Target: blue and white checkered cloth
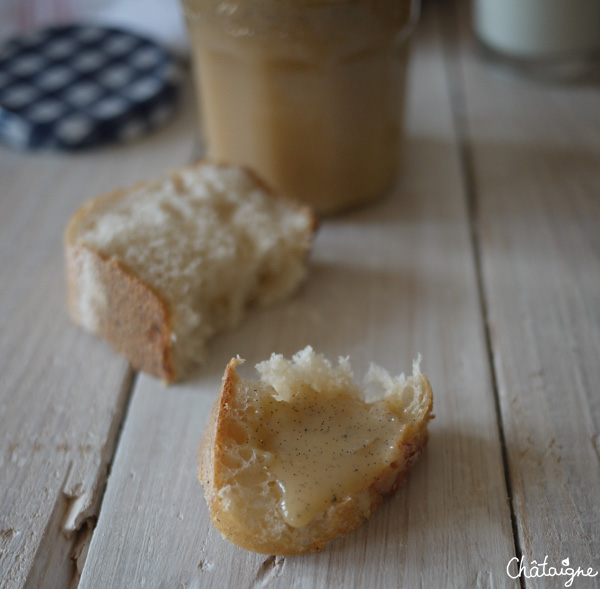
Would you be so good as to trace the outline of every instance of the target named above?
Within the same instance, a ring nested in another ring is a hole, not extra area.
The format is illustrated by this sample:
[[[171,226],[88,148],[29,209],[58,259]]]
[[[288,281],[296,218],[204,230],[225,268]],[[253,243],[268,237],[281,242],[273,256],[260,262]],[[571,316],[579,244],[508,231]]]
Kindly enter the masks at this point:
[[[180,74],[178,64],[164,48],[150,40],[122,30],[91,25],[69,25],[32,32],[7,42],[0,49],[0,139],[16,148],[50,148],[73,150],[136,138],[160,125],[173,114],[177,102]]]

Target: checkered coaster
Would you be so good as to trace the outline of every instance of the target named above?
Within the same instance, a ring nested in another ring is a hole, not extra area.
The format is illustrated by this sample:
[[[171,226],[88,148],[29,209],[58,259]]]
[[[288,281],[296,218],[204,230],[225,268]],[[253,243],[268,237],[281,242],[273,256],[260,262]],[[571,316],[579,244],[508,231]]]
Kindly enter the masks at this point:
[[[162,124],[173,114],[177,101],[180,73],[178,65],[165,49],[149,40],[122,30],[88,25],[77,25],[52,28],[33,32],[7,42],[0,49],[0,139],[16,148],[51,148],[71,150],[134,139]]]

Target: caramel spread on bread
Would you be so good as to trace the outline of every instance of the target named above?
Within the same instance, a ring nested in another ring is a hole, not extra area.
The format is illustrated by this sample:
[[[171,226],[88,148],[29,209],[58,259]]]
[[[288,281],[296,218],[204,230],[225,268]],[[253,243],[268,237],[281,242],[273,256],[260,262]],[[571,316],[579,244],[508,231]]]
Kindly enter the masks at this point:
[[[428,381],[415,363],[412,377],[391,377],[385,370],[373,365],[367,375],[368,384],[380,393],[375,400],[366,400],[366,391],[354,383],[348,360],[342,358],[336,368],[308,346],[289,361],[277,355],[257,366],[261,381],[242,380],[235,371],[242,359],[232,359],[226,369],[220,394],[214,406],[200,451],[200,479],[205,488],[211,519],[226,539],[246,549],[269,554],[297,554],[322,548],[325,543],[358,527],[379,505],[384,495],[395,492],[427,442],[427,426],[432,411],[432,392]]]

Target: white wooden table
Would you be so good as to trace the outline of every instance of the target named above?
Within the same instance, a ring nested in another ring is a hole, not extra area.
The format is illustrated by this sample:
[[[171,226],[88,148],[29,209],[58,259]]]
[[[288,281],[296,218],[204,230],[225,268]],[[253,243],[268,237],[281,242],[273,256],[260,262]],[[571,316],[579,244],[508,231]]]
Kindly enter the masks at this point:
[[[563,587],[568,577],[510,578],[518,574],[518,559],[559,567],[567,557],[572,567],[600,572],[600,86],[545,86],[497,72],[477,56],[469,31],[466,2],[427,2],[415,41],[411,68],[404,172],[394,193],[376,206],[324,222],[314,245],[308,281],[291,301],[251,314],[239,328],[212,341],[208,361],[188,382],[167,388],[146,375],[137,375],[106,345],[71,325],[66,314],[61,235],[71,213],[87,198],[164,172],[193,158],[196,149],[193,103],[188,96],[176,120],[154,135],[130,145],[74,155],[24,154],[0,147],[0,586],[8,588],[335,587]],[[321,553],[287,558],[251,554],[226,543],[209,523],[202,489],[196,479],[196,450],[227,359],[238,353],[252,365],[275,351],[289,355],[309,343],[328,356],[350,355],[360,376],[372,359],[392,371],[406,370],[420,351],[434,390],[436,419],[430,424],[431,443],[404,486],[361,529],[327,546]],[[600,587],[600,575],[574,578],[572,587]]]

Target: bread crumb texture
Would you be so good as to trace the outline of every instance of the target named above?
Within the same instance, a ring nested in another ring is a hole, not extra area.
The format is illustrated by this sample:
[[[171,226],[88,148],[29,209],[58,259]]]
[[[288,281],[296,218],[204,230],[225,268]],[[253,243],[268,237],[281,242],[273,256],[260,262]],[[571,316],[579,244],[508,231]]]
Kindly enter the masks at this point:
[[[337,367],[308,347],[289,360],[278,354],[256,366],[262,380],[257,382],[241,380],[234,369],[242,360],[234,358],[229,364],[200,451],[200,479],[204,486],[212,521],[227,539],[242,547],[259,552],[286,555],[320,549],[324,543],[356,528],[373,512],[385,495],[394,492],[427,442],[427,426],[432,410],[432,393],[427,377],[420,372],[418,363],[414,363],[412,376],[393,377],[381,367],[372,365],[362,388],[354,382],[349,359],[340,357]]]
[[[306,275],[305,257],[310,247],[315,225],[314,217],[309,210],[273,195],[254,175],[242,168],[203,162],[177,171],[169,178],[97,198],[84,205],[74,216],[66,232],[67,262],[70,286],[70,307],[73,318],[85,328],[104,337],[117,348],[124,338],[115,332],[128,322],[126,317],[111,322],[110,315],[124,315],[115,308],[114,284],[122,278],[118,272],[106,273],[104,266],[117,264],[121,273],[128,273],[147,288],[149,298],[155,296],[164,306],[164,323],[145,322],[125,326],[144,335],[166,330],[157,346],[163,345],[162,354],[176,376],[202,358],[206,340],[216,332],[236,326],[249,304],[268,305],[291,294]],[[132,359],[140,342],[133,337],[131,343],[120,350]]]

